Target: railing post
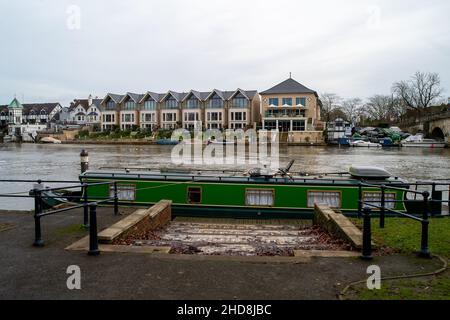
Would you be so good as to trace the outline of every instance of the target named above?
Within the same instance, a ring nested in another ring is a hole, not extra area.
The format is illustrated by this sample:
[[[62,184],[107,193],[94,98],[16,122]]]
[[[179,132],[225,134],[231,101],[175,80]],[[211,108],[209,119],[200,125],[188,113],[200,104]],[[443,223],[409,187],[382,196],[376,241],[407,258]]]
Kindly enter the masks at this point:
[[[361,218],[362,212],[362,184],[363,183],[359,182],[358,187],[358,218]]]
[[[425,191],[422,195],[423,195],[423,208],[422,225],[421,246],[420,252],[419,253],[419,257],[427,258],[431,257],[428,246],[428,233],[429,223],[428,216],[429,218],[428,208],[428,204],[429,192]]]
[[[43,247],[44,243],[42,239],[40,219],[41,219],[40,215],[42,212],[43,207],[42,202],[42,195],[41,190],[35,189],[34,189],[35,211],[34,215],[35,225],[35,239],[33,245],[33,246],[38,247]]]
[[[371,229],[371,209],[369,208],[364,208],[363,232],[363,243],[362,254],[360,258],[363,260],[371,260],[373,259],[372,254],[372,250]]]
[[[88,198],[88,185],[85,183],[82,188],[83,192],[83,202],[84,206],[83,210],[84,210],[83,226],[86,230],[87,229],[89,228],[89,217]]]
[[[90,226],[89,231],[90,229],[89,242],[89,248],[88,255],[95,256],[100,254],[100,252],[98,248],[97,227],[97,214],[96,216],[97,203],[91,203],[90,205],[89,203],[90,215]]]
[[[114,182],[114,215],[118,215],[119,214],[118,205],[118,189],[117,182]]]
[[[386,187],[387,186],[383,185],[381,187],[381,200],[380,217],[379,226],[380,228],[384,228],[385,226],[385,195]]]

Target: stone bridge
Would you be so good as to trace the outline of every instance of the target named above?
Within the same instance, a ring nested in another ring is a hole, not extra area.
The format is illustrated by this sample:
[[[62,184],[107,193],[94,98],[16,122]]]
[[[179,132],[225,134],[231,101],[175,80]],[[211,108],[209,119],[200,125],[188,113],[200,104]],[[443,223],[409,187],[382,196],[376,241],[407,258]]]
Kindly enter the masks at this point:
[[[404,125],[403,124],[402,128],[412,133],[423,132],[428,136],[440,140],[445,140],[448,144],[450,141],[450,111],[445,111],[447,112],[426,116],[419,122],[414,124]]]

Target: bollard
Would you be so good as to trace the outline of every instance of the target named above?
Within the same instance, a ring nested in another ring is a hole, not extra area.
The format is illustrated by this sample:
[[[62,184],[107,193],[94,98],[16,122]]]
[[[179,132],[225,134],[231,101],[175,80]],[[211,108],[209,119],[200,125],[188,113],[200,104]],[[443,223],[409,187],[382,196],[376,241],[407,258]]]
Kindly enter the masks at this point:
[[[89,248],[88,255],[92,256],[96,256],[100,254],[100,252],[98,248],[97,227],[97,217],[96,215],[97,203],[91,203],[90,205],[89,203],[90,215],[90,223]]]
[[[428,246],[428,232],[429,224],[428,215],[429,217],[428,210],[428,204],[429,192],[425,191],[422,195],[423,195],[423,204],[422,227],[421,244],[421,248],[418,254],[419,257],[426,258],[430,258],[431,256]]]
[[[383,185],[381,187],[381,201],[380,216],[379,227],[383,229],[385,226],[385,193],[386,187],[387,186]]]
[[[364,208],[363,233],[363,243],[362,254],[360,258],[363,260],[371,260],[373,259],[372,254],[371,231],[371,209],[369,208]]]
[[[358,218],[361,218],[362,210],[362,184],[363,183],[359,182],[358,191]]]
[[[114,215],[119,215],[118,204],[118,191],[117,182],[114,182]]]
[[[89,168],[89,161],[88,152],[83,149],[80,154],[81,174],[85,173]]]
[[[40,215],[42,212],[42,197],[41,190],[37,189],[34,189],[35,209],[34,217],[35,223],[35,239],[33,245],[33,246],[38,247],[43,247],[44,245],[44,241],[43,243],[41,232]]]
[[[87,184],[83,184],[82,191],[83,189],[83,197],[84,209],[83,207],[84,212],[83,227],[86,229],[90,228],[89,227],[89,217],[88,198],[88,186]]]

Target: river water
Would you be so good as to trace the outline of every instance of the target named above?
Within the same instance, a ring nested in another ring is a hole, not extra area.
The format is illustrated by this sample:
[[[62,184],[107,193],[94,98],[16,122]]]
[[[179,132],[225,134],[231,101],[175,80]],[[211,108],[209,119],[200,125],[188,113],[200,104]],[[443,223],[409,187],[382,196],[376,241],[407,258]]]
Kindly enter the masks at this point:
[[[80,149],[86,149],[89,153],[91,169],[97,169],[104,166],[123,167],[149,167],[166,166],[170,164],[172,146],[147,145],[143,146],[111,145],[70,145],[12,144],[0,144],[0,179],[15,179],[76,180],[80,171]],[[340,172],[347,171],[350,165],[370,165],[383,167],[394,175],[411,181],[450,178],[450,149],[438,149],[404,148],[381,149],[322,147],[280,147],[280,161],[282,165],[292,159],[296,160],[292,171],[313,172]],[[5,198],[0,198],[0,209],[31,209],[33,204],[31,199]],[[0,194],[10,193],[32,189],[32,183],[8,183],[0,182]],[[234,169],[231,165],[223,168]]]

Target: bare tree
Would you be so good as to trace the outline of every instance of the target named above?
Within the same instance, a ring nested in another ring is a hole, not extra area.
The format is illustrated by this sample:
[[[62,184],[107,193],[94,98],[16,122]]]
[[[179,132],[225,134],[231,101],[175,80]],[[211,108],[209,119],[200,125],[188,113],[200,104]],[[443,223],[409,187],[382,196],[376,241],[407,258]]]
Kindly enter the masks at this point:
[[[428,107],[441,96],[443,90],[440,85],[440,76],[436,73],[425,73],[418,71],[407,81],[400,81],[393,84],[392,90],[396,97],[400,99],[404,107],[411,109],[416,110],[420,119],[420,115],[423,110]]]
[[[403,110],[401,106],[400,100],[396,98],[392,95],[374,95],[368,99],[364,109],[368,117],[372,120],[387,121],[396,121],[402,116]]]
[[[325,121],[328,122],[331,120],[332,111],[335,109],[342,99],[336,94],[334,93],[323,93],[320,95],[320,99],[322,103],[322,113],[324,116]]]
[[[361,117],[362,105],[362,100],[359,98],[352,98],[344,100],[344,101],[342,105],[342,109],[346,116],[347,120],[353,123],[353,124],[357,124],[359,121]]]

